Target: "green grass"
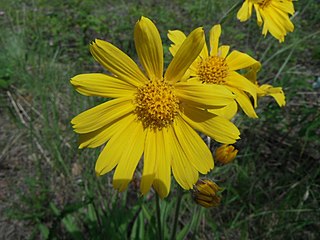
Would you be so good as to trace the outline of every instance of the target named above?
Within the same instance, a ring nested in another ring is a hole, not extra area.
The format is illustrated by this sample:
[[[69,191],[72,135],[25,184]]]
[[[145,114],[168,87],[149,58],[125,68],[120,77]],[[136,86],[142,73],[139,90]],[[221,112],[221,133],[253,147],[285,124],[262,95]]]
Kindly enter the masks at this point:
[[[79,73],[104,71],[101,67],[93,61],[88,50],[88,43],[95,38],[100,38],[111,42],[137,60],[133,39],[133,26],[142,14],[154,20],[161,34],[166,52],[165,63],[170,62],[169,43],[165,32],[170,29],[182,29],[187,33],[201,25],[208,31],[213,24],[217,23],[236,1],[225,1],[201,0],[196,3],[191,1],[104,1],[74,0],[65,2],[60,0],[45,1],[30,1],[0,2],[0,9],[0,63],[1,167],[0,184],[4,186],[0,192],[1,216],[0,238],[6,235],[8,239],[103,239],[107,236],[111,239],[153,239],[158,236],[155,197],[152,193],[141,198],[136,184],[131,184],[126,193],[117,193],[111,186],[112,173],[97,178],[94,173],[94,165],[100,149],[77,150],[77,135],[71,130],[70,120],[80,112],[99,103],[102,99],[84,97],[76,93],[71,86],[68,79]],[[319,3],[311,0],[295,2],[297,14],[294,18],[295,31],[287,36],[284,43],[280,44],[270,36],[263,38],[254,18],[245,23],[238,23],[234,14],[223,23],[221,42],[251,55],[262,62],[263,68],[259,75],[260,82],[284,87],[287,98],[287,106],[280,109],[271,98],[264,98],[259,102],[258,119],[249,119],[241,115],[235,120],[241,131],[241,139],[236,145],[240,150],[237,159],[230,165],[216,167],[209,177],[216,180],[224,189],[221,206],[208,210],[195,206],[189,193],[183,194],[176,239],[318,239],[320,213],[319,209],[320,189],[319,180],[320,139],[319,88],[312,87],[320,73],[320,48],[319,33],[314,32],[320,28]],[[161,202],[161,219],[165,240],[170,237],[179,187],[174,182],[170,197]]]

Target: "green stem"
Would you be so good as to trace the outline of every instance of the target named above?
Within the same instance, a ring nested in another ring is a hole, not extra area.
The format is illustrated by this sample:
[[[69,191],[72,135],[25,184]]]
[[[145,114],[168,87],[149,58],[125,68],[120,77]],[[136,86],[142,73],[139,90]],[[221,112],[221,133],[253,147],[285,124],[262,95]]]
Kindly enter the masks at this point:
[[[174,219],[174,223],[172,232],[171,236],[171,240],[174,240],[175,238],[177,227],[179,216],[180,208],[183,195],[184,194],[180,191],[179,190],[178,194],[175,213]]]
[[[240,1],[233,5],[223,16],[219,21],[219,24],[223,25],[222,24],[224,23],[231,13],[232,13],[242,5],[244,1],[242,0],[240,0]]]
[[[158,231],[158,238],[159,240],[163,240],[162,226],[161,221],[160,203],[159,197],[157,193],[156,195],[156,211],[157,215]]]

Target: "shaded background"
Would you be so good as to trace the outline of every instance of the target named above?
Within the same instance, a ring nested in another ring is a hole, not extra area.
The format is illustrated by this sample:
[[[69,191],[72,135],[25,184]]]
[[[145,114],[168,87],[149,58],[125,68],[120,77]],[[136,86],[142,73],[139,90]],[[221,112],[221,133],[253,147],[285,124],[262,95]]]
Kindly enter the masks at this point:
[[[133,39],[133,26],[141,15],[151,18],[156,24],[162,37],[165,51],[165,63],[170,62],[169,42],[166,36],[167,30],[181,29],[187,33],[201,25],[208,32],[237,1],[232,0],[218,1],[210,0],[188,1],[177,0],[153,1],[136,1],[42,0],[23,1],[0,1],[0,171],[0,239],[103,239],[107,236],[111,239],[153,239],[156,235],[154,192],[141,199],[137,190],[139,182],[135,179],[127,192],[118,195],[111,187],[112,173],[97,179],[94,173],[94,164],[100,149],[77,150],[77,135],[72,132],[70,121],[73,116],[105,100],[81,96],[72,89],[68,79],[79,73],[105,71],[89,56],[88,45],[92,39],[99,38],[109,41],[137,60]],[[195,205],[188,193],[184,194],[177,239],[273,239],[319,239],[319,225],[320,101],[320,47],[319,34],[320,24],[319,1],[307,0],[295,2],[296,15],[292,18],[296,30],[287,36],[284,43],[280,44],[272,36],[262,37],[254,16],[247,23],[240,23],[236,18],[236,11],[222,25],[221,44],[227,44],[236,49],[247,53],[262,62],[263,68],[259,75],[259,82],[283,87],[287,98],[287,105],[280,109],[272,98],[260,99],[258,111],[259,119],[249,119],[241,113],[234,119],[241,132],[241,140],[236,144],[240,153],[234,163],[224,166],[217,166],[208,176],[224,188],[221,206],[214,209],[204,210]],[[178,187],[174,184],[170,196],[161,203],[166,237],[170,232]]]

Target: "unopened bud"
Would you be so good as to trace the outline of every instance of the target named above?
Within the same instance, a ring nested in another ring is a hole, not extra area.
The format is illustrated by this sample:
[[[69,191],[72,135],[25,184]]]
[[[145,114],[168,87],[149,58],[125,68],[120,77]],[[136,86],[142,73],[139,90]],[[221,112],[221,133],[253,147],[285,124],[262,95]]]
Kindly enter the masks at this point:
[[[206,208],[219,206],[221,199],[217,194],[221,189],[219,186],[212,181],[207,179],[203,180],[199,179],[195,185],[192,191],[192,196],[196,203]]]
[[[233,160],[236,156],[238,152],[238,151],[234,146],[230,145],[228,145],[224,144],[216,149],[215,156],[215,160],[223,164],[227,164]]]

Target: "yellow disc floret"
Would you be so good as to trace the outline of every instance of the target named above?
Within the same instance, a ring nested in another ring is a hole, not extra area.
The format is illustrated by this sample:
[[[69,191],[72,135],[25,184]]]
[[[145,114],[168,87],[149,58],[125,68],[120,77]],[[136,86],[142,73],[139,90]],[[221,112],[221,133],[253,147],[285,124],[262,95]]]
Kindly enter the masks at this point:
[[[135,100],[136,106],[135,112],[137,115],[139,120],[143,122],[144,127],[148,128],[146,127],[161,129],[167,126],[173,122],[175,117],[178,113],[179,109],[179,102],[178,98],[174,95],[174,87],[168,83],[163,80],[153,80],[155,81],[150,81],[146,84],[138,89]]]
[[[199,64],[198,71],[198,76],[200,77],[200,81],[203,83],[224,84],[228,73],[228,66],[226,63],[225,59],[218,56],[211,56],[206,59],[202,60]]]

